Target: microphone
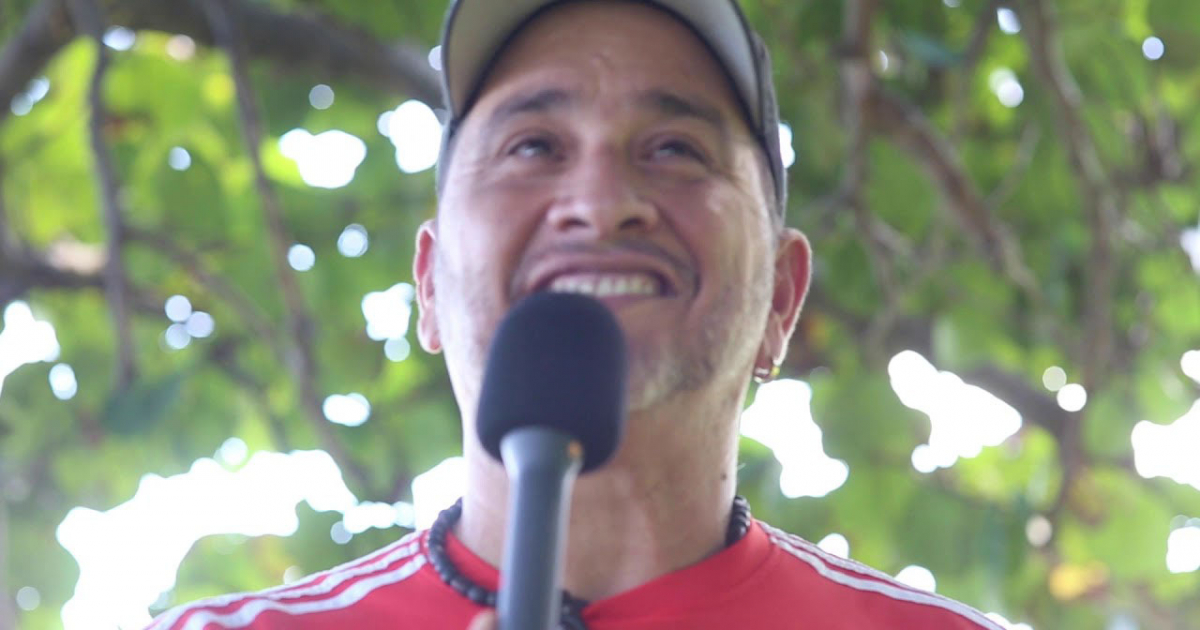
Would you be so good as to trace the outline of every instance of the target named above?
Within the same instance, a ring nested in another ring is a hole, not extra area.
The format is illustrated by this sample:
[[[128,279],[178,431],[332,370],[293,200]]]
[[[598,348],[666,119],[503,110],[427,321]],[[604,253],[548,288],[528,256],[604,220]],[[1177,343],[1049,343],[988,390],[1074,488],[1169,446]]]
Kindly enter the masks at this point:
[[[476,423],[479,438],[486,451],[504,463],[510,482],[509,508],[498,603],[500,630],[549,630],[558,624],[561,610],[562,563],[571,490],[577,474],[589,472],[609,460],[619,444],[625,411],[626,365],[624,337],[611,311],[597,300],[576,294],[537,293],[517,303],[499,325],[489,353]]]

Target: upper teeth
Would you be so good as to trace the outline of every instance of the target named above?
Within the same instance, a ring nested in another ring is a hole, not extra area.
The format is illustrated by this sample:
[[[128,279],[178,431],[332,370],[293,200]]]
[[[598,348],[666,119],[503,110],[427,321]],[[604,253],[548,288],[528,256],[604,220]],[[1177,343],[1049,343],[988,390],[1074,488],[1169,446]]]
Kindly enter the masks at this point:
[[[635,295],[656,295],[658,291],[658,281],[650,274],[636,273],[579,273],[559,276],[552,281],[547,289],[553,292],[587,294],[597,297]]]

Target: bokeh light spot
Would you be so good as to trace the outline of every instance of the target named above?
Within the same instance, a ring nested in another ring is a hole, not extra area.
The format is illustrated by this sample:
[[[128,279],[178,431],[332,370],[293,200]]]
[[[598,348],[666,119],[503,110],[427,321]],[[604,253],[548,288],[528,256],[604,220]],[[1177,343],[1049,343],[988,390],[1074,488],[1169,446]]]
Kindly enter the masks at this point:
[[[300,567],[293,565],[284,570],[282,577],[282,582],[286,585],[295,583],[304,577],[304,572]]]
[[[399,283],[384,291],[368,293],[362,300],[361,309],[366,320],[366,331],[369,338],[378,341],[398,339],[403,338],[408,330],[415,290],[411,284]]]
[[[1056,399],[1060,407],[1069,412],[1076,412],[1082,410],[1086,404],[1087,400],[1087,393],[1085,389],[1082,385],[1075,383],[1070,383],[1063,386],[1057,393]]]
[[[442,71],[442,61],[441,57],[442,51],[442,46],[436,45],[428,52],[428,62],[431,68],[437,71]]]
[[[390,113],[387,119],[388,129],[387,135],[396,149],[395,159],[398,166],[405,173],[418,173],[433,167],[436,163],[440,152],[441,138],[441,126],[434,112],[423,102],[416,100],[410,100],[403,103]]]
[[[64,363],[54,365],[50,370],[48,378],[53,395],[60,400],[68,400],[72,398],[76,395],[78,387],[76,376],[71,366]]]
[[[175,350],[180,350],[186,348],[190,343],[191,337],[188,333],[185,325],[177,323],[168,327],[164,334],[164,342],[168,348]]]
[[[195,53],[196,47],[194,40],[186,35],[173,35],[168,40],[166,44],[166,51],[169,56],[179,61],[186,61],[192,59]]]
[[[313,108],[320,110],[328,109],[334,103],[335,97],[334,91],[330,86],[323,84],[318,84],[311,89],[308,96],[310,104]]]
[[[165,301],[164,310],[166,315],[171,321],[179,323],[185,322],[192,313],[192,306],[189,299],[185,296],[181,295],[175,295],[170,297]]]
[[[849,542],[842,534],[836,533],[831,533],[818,542],[817,546],[821,549],[833,555],[844,558],[850,558],[850,553]]]
[[[115,26],[108,29],[103,37],[103,43],[110,48],[120,51],[125,51],[130,49],[136,44],[136,33],[130,29],[120,26]]]
[[[309,246],[302,244],[294,244],[289,249],[287,256],[288,262],[291,267],[298,271],[303,272],[311,270],[315,264],[315,253]]]
[[[337,246],[339,253],[346,257],[353,258],[360,257],[365,254],[369,246],[369,237],[367,231],[362,225],[356,224],[352,224],[344,228],[337,241]]]
[[[1039,548],[1045,546],[1049,541],[1053,533],[1053,527],[1051,522],[1044,516],[1039,514],[1035,514],[1028,519],[1026,524],[1025,531],[1027,539],[1031,545]]]
[[[168,165],[173,169],[177,171],[184,171],[191,167],[192,161],[190,153],[183,147],[176,146],[170,149],[168,156]]]
[[[196,338],[208,338],[214,331],[215,323],[211,315],[202,311],[195,311],[187,320],[185,324],[185,329],[190,336]]]
[[[327,419],[333,423],[349,427],[361,426],[369,419],[371,408],[368,400],[360,393],[351,393],[346,395],[332,395],[327,397],[323,404],[323,412]]]
[[[17,116],[23,116],[29,113],[32,109],[34,103],[26,93],[19,93],[15,95],[10,103],[10,111]]]
[[[219,447],[215,455],[217,460],[229,467],[234,467],[238,466],[244,462],[248,454],[248,446],[243,440],[237,437],[230,437]]]
[[[1017,15],[1010,8],[1001,7],[996,10],[997,23],[1000,29],[1007,34],[1016,34],[1020,32],[1021,28]]]
[[[1067,383],[1067,376],[1063,368],[1056,366],[1051,366],[1045,370],[1042,377],[1042,381],[1045,388],[1052,392],[1057,392]]]
[[[411,345],[406,338],[400,337],[401,338],[389,339],[384,343],[384,350],[386,358],[393,362],[401,362],[408,358],[411,353]]]
[[[793,131],[789,124],[784,123],[780,123],[779,129],[781,156],[784,168],[790,168],[794,163],[796,158],[796,154],[793,143]]]
[[[348,531],[342,521],[337,521],[331,526],[330,535],[331,539],[338,545],[344,545],[349,543],[352,538],[352,534]]]
[[[48,94],[50,86],[50,82],[48,78],[44,76],[39,76],[30,81],[25,93],[34,104],[40,101]]]
[[[1013,108],[1023,103],[1024,91],[1022,86],[1011,69],[1005,68],[999,68],[990,73],[988,81],[989,87],[1003,106]]]
[[[40,592],[35,588],[31,586],[24,586],[17,591],[15,599],[18,607],[24,611],[29,612],[37,609],[40,605],[41,601]]]
[[[910,586],[923,590],[932,592],[936,591],[936,579],[932,572],[927,568],[917,565],[910,565],[903,568],[896,576],[897,581]]]
[[[1142,52],[1145,58],[1149,60],[1157,60],[1161,58],[1165,52],[1165,46],[1163,42],[1159,37],[1151,36],[1145,39],[1142,43]]]

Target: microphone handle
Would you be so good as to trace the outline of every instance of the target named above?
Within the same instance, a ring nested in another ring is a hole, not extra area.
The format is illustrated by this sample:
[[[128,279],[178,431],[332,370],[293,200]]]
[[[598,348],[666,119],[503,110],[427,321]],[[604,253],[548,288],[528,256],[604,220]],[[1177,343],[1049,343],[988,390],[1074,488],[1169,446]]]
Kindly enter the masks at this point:
[[[548,427],[528,426],[512,430],[501,439],[500,449],[510,482],[509,510],[498,601],[499,630],[554,630],[561,616],[562,559],[564,552],[571,491],[581,466],[582,454],[579,443],[563,432]]]

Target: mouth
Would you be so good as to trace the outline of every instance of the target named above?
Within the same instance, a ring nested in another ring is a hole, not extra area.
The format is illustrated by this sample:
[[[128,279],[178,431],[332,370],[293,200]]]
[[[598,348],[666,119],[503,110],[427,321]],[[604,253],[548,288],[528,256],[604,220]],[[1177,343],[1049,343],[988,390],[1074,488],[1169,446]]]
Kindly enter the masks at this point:
[[[571,293],[591,296],[598,298],[646,297],[664,297],[668,294],[666,282],[655,273],[637,271],[621,272],[574,271],[555,275],[544,284],[543,290],[558,293]]]
[[[662,257],[624,254],[616,256],[583,254],[579,255],[555,256],[543,258],[527,273],[521,273],[520,277],[527,278],[513,294],[517,296],[541,292],[572,293],[590,296],[604,301],[612,306],[660,298],[670,298],[694,291],[695,281],[689,270]]]

